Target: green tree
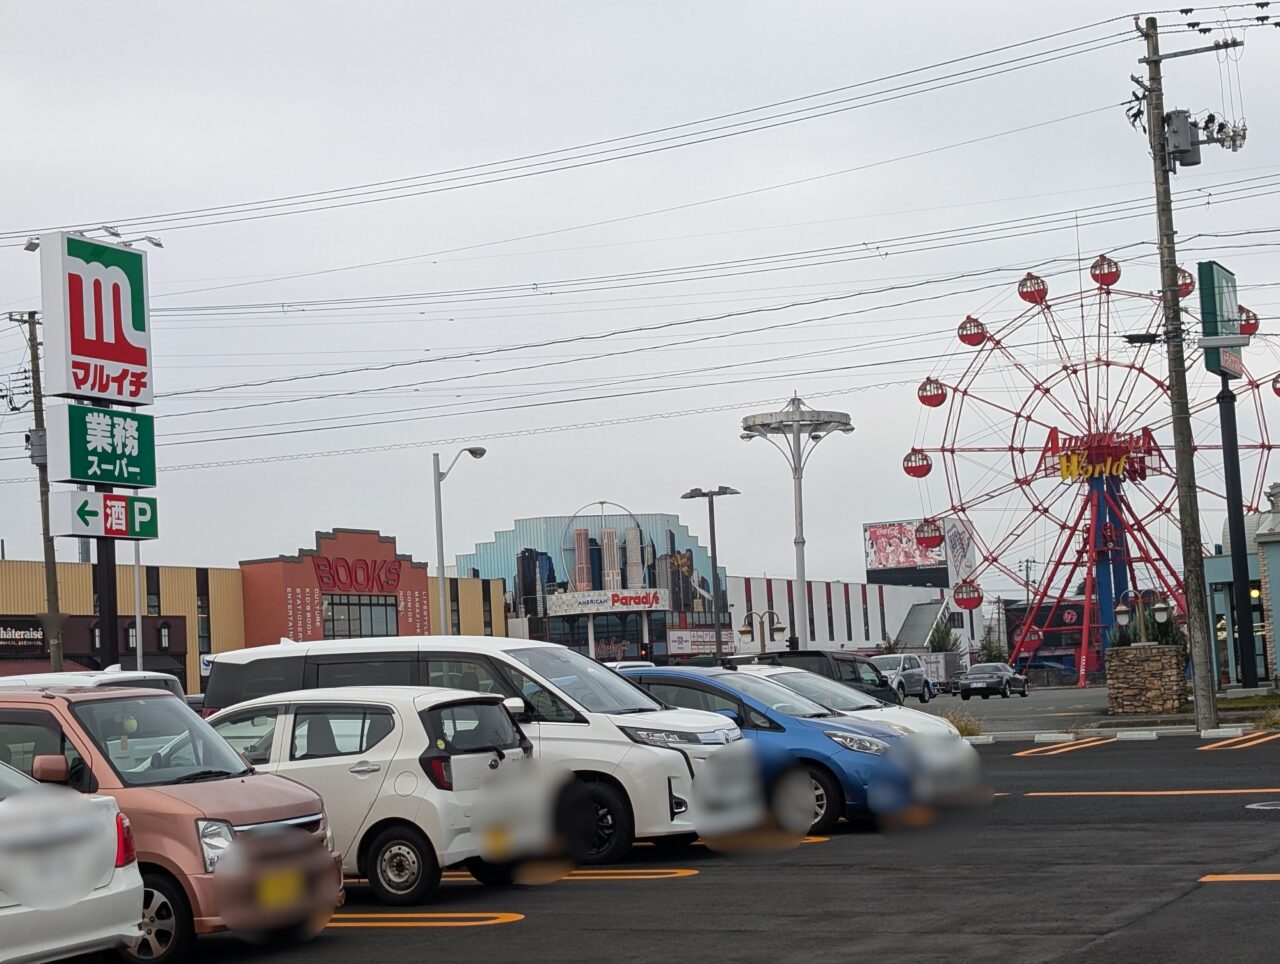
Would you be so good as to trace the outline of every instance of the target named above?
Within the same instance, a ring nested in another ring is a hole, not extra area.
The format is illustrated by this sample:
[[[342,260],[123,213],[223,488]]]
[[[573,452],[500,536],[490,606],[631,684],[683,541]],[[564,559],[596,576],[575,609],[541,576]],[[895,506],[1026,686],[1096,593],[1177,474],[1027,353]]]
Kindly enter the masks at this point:
[[[1009,654],[1003,645],[997,641],[991,638],[984,638],[980,646],[979,653],[979,660],[982,662],[1007,662]]]
[[[960,652],[960,640],[944,620],[938,620],[934,625],[926,643],[927,651],[933,653]]]
[[[886,636],[877,647],[878,653],[885,654],[895,654],[899,652],[899,641]]]

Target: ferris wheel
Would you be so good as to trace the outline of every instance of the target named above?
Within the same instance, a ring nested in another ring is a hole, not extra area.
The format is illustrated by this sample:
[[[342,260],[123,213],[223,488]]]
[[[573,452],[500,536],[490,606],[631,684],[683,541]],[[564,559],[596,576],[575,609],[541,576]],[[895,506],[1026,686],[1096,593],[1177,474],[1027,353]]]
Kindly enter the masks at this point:
[[[917,542],[929,548],[940,546],[952,518],[967,531],[976,551],[976,564],[951,589],[955,606],[970,611],[984,602],[983,582],[1015,584],[1033,601],[1015,635],[1011,662],[1021,653],[1033,653],[1051,633],[1079,648],[1078,670],[1082,682],[1111,627],[1114,607],[1129,591],[1156,592],[1185,613],[1169,387],[1164,375],[1163,316],[1159,293],[1121,290],[1121,266],[1104,254],[1090,267],[1092,286],[1051,298],[1047,280],[1029,272],[1016,286],[1022,306],[1000,321],[967,316],[956,329],[961,350],[951,358],[951,369],[928,376],[916,390],[922,413],[919,441],[901,462],[906,475],[922,481],[928,515],[917,528]],[[1205,370],[1193,333],[1184,340],[1202,516],[1225,508],[1222,447],[1216,407],[1219,379]],[[1267,410],[1280,394],[1280,373],[1256,377],[1247,369],[1234,383],[1245,511],[1257,511],[1262,501],[1271,450]],[[1186,303],[1195,289],[1195,277],[1180,268],[1178,295]],[[1241,334],[1257,333],[1257,314],[1240,307]],[[1199,331],[1199,313],[1184,306],[1186,331]],[[1037,577],[1022,565],[1034,559],[1044,567]],[[1215,542],[1202,524],[1205,545]],[[940,430],[932,413],[944,415]]]

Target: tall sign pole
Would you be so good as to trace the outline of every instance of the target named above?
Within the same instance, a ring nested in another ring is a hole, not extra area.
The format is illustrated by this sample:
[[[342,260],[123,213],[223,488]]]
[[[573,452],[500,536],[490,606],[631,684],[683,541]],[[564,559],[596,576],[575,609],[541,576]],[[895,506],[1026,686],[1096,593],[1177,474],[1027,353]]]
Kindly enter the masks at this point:
[[[1178,283],[1178,274],[1170,183],[1172,160],[1166,134],[1162,66],[1157,19],[1149,16],[1145,21],[1146,57],[1141,60],[1148,68],[1149,133],[1155,184],[1162,299],[1164,314],[1180,528],[1187,627],[1192,663],[1195,718],[1200,731],[1217,727],[1217,712],[1211,652],[1208,635],[1208,606],[1194,460],[1194,441],[1190,417]]]
[[[48,644],[51,671],[61,672],[63,668],[62,626],[64,619],[60,609],[55,547],[50,525],[48,453],[36,312],[28,312],[25,320],[29,348],[34,424],[31,440],[31,460],[37,466],[42,530],[43,562],[46,596],[46,611],[41,619]]]
[[[103,666],[120,662],[115,540],[155,539],[158,535],[156,500],[118,492],[155,486],[154,432],[151,417],[135,410],[153,403],[152,357],[146,255],[126,242],[114,245],[75,233],[55,232],[39,237],[48,394],[74,400],[50,413],[48,466],[51,480],[94,488],[53,493],[50,524],[55,535],[95,539],[97,547],[96,588],[101,660]],[[140,552],[134,551],[136,660],[141,669],[145,645],[142,617]]]

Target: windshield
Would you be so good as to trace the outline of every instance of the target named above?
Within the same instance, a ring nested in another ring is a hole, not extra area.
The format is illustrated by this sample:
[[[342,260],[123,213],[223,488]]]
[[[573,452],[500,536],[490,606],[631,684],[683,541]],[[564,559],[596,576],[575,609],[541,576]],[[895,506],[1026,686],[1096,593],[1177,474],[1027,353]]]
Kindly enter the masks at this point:
[[[880,656],[875,656],[871,657],[871,661],[881,670],[894,670],[898,668],[900,664],[900,657],[895,655],[884,655]]]
[[[509,651],[509,655],[558,688],[590,712],[605,713],[636,713],[657,711],[663,707],[638,687],[600,664],[570,649],[557,646],[521,648]]]
[[[856,689],[825,677],[807,672],[784,672],[766,678],[832,709],[843,711],[882,707],[884,704]]]
[[[39,785],[17,770],[4,764],[0,764],[0,801],[20,792],[28,791]]]
[[[73,704],[73,712],[97,747],[102,751],[126,788],[218,779],[243,774],[249,771],[243,759],[203,720],[181,700],[168,694],[151,697],[93,701]]]
[[[810,699],[787,687],[768,679],[745,673],[735,673],[728,677],[719,677],[718,679],[737,691],[766,705],[777,712],[796,717],[815,717],[832,715],[827,707]]]
[[[976,665],[970,668],[969,673],[1001,673],[1007,668],[1005,664],[986,663]]]

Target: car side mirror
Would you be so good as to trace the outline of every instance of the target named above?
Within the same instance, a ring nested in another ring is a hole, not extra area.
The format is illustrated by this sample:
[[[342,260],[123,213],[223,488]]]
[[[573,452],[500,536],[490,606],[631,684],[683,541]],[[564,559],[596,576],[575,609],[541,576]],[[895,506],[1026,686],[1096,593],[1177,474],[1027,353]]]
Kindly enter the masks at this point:
[[[724,708],[713,711],[727,718],[736,724],[740,726],[742,725],[741,718],[739,714],[735,709]]]
[[[33,778],[40,783],[57,784],[66,784],[69,779],[69,765],[65,756],[53,754],[35,756],[33,761],[32,774]]]
[[[522,697],[508,697],[503,700],[503,705],[514,719],[518,722],[528,722],[531,717],[531,713],[527,701]]]

